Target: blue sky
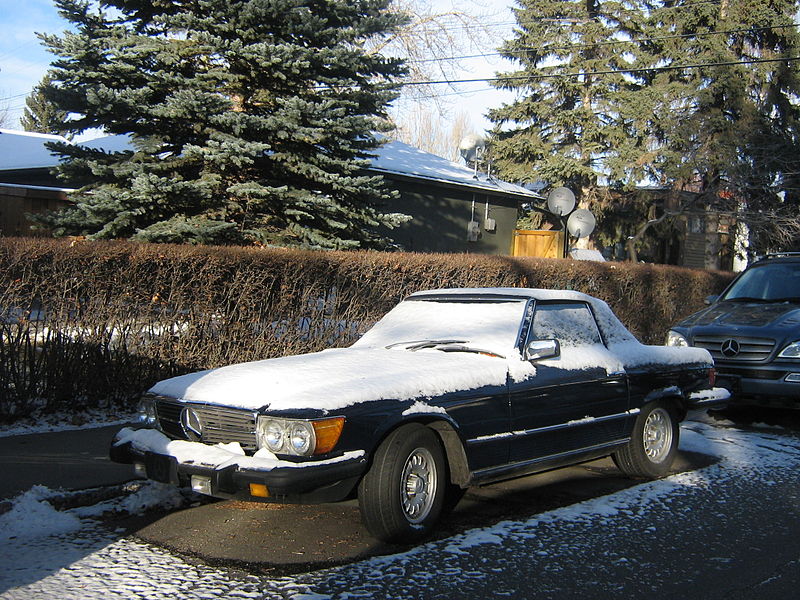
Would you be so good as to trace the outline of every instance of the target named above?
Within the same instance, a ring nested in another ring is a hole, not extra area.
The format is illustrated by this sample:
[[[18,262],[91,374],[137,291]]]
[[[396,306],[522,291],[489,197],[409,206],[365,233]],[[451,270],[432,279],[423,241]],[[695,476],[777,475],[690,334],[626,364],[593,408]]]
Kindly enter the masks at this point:
[[[11,115],[11,128],[17,128],[16,121],[23,109],[25,97],[43,76],[52,57],[44,49],[36,36],[36,32],[49,33],[57,33],[66,29],[66,22],[61,18],[50,0],[0,0],[0,109],[7,107]]]
[[[61,33],[67,26],[67,22],[60,17],[51,0],[0,0],[0,113],[7,108],[9,117],[4,127],[15,129],[19,128],[18,120],[23,111],[25,98],[46,72],[52,57],[41,45],[35,33]],[[495,91],[485,91],[489,87],[487,83],[462,84],[458,89],[463,93],[447,96],[459,109],[467,111],[474,125],[482,128],[490,125],[480,116],[489,107],[498,106],[507,95],[501,95]],[[493,14],[490,19],[501,22],[513,19],[507,7],[513,0],[485,0],[481,2],[466,0],[457,3],[453,0],[432,0],[433,6],[446,9],[448,4],[458,5],[462,10],[470,10],[468,5],[489,7]],[[499,60],[471,60],[464,65],[460,78],[491,77],[496,70],[504,68]],[[462,92],[471,89],[484,91],[467,93]]]

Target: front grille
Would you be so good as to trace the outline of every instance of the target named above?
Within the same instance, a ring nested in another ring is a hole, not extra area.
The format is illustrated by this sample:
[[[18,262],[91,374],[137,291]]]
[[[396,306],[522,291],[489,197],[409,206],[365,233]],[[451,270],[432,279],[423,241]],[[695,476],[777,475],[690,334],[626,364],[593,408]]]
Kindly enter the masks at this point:
[[[774,348],[775,344],[774,340],[766,338],[740,337],[721,335],[712,336],[707,335],[694,337],[693,342],[694,346],[707,349],[715,360],[730,361],[753,362],[763,361],[768,359]],[[722,353],[722,346],[730,340],[734,340],[739,346],[739,353],[735,356],[727,356]]]
[[[245,451],[251,453],[256,451],[256,414],[252,411],[202,404],[182,403],[171,399],[157,398],[156,403],[156,412],[161,430],[170,437],[184,440],[188,439],[181,424],[180,414],[184,408],[189,407],[196,413],[202,426],[201,442],[209,444],[238,442]]]

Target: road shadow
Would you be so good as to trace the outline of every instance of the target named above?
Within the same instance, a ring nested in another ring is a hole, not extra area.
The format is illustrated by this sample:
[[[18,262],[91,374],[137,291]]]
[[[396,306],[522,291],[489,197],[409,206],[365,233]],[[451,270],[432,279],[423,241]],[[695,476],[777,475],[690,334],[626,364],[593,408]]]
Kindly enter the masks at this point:
[[[308,506],[270,504],[236,501],[217,501],[170,513],[115,519],[110,524],[141,540],[166,548],[190,560],[197,559],[208,565],[241,568],[253,573],[274,576],[292,575],[350,563],[372,557],[407,551],[414,547],[385,544],[371,537],[361,523],[357,501]],[[431,539],[442,539],[476,528],[490,527],[503,520],[525,520],[547,511],[621,491],[641,483],[621,475],[610,459],[606,458],[570,467],[468,490],[464,497],[450,514],[442,518]],[[695,470],[714,464],[715,458],[698,453],[679,452],[672,473]]]

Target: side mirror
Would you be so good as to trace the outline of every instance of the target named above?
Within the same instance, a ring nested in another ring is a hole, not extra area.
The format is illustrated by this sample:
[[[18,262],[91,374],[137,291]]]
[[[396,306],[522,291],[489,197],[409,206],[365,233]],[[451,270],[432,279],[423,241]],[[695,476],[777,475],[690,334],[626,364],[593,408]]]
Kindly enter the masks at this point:
[[[719,299],[719,295],[710,295],[705,298],[704,302],[706,305],[710,305],[714,303]]]
[[[529,361],[546,359],[560,356],[560,345],[558,340],[554,339],[548,339],[546,340],[534,340],[529,342],[525,348],[524,359]]]

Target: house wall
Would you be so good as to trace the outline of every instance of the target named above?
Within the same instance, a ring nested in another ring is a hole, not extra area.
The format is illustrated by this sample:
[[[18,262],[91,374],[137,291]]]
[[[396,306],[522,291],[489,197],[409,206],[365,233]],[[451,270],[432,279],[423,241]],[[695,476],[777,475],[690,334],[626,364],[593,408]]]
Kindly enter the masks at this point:
[[[59,209],[68,205],[65,194],[57,190],[46,190],[24,187],[0,185],[0,235],[9,237],[14,236],[23,236],[46,235],[42,232],[32,232],[30,223],[25,216],[26,213],[39,213]]]
[[[410,215],[412,220],[395,229],[384,232],[390,237],[406,252],[470,253],[510,255],[517,218],[517,198],[512,196],[499,196],[421,181],[412,182],[397,178],[386,176],[388,186],[399,191],[400,197],[383,208],[386,212],[397,212]],[[471,220],[479,222],[478,237],[476,241],[468,241],[468,225]],[[488,215],[496,224],[494,231],[487,231],[485,227],[487,201],[489,206]]]

